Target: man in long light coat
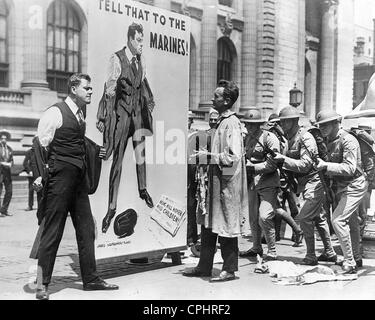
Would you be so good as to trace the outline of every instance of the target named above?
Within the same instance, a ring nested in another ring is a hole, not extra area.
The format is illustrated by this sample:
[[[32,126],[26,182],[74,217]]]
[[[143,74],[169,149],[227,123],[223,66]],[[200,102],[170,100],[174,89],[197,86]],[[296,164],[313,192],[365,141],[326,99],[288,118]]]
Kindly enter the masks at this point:
[[[219,117],[215,134],[212,141],[211,152],[204,150],[198,151],[196,155],[203,159],[209,156],[211,160],[209,167],[208,197],[206,214],[197,217],[197,221],[201,226],[201,252],[198,266],[190,270],[186,270],[183,275],[191,277],[198,277],[211,276],[217,239],[221,245],[221,253],[223,260],[222,270],[219,276],[211,279],[211,281],[226,281],[235,279],[235,271],[238,271],[238,238],[241,234],[241,230],[248,211],[247,184],[243,142],[241,132],[241,125],[239,120],[231,109],[239,96],[239,88],[232,82],[223,80],[219,83],[212,100],[213,106],[219,113]]]

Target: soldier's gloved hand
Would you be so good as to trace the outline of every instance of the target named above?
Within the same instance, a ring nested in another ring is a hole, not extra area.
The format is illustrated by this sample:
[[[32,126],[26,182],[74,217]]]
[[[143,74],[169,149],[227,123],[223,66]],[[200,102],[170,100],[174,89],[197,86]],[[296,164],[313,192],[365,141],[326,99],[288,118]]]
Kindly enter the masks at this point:
[[[316,164],[314,164],[314,168],[319,171],[323,171],[323,170],[327,169],[327,162],[326,162],[319,158],[317,158],[318,163]]]

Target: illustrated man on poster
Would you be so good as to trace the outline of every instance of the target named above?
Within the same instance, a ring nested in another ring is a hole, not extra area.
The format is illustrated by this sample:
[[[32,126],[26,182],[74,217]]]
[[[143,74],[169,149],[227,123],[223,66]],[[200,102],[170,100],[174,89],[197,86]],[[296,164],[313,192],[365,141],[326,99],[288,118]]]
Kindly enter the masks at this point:
[[[146,184],[145,141],[145,135],[152,135],[152,112],[155,105],[152,93],[145,75],[146,71],[145,61],[142,54],[143,48],[143,26],[133,22],[128,28],[127,37],[127,45],[122,49],[111,56],[109,66],[107,80],[104,86],[104,92],[97,113],[97,127],[104,137],[104,146],[107,150],[107,160],[113,152],[113,157],[109,180],[109,194],[108,211],[102,222],[102,232],[106,233],[116,212],[118,194],[121,177],[123,159],[129,137],[132,137],[133,146],[135,155],[139,195],[151,209],[154,205],[151,197],[147,191]]]

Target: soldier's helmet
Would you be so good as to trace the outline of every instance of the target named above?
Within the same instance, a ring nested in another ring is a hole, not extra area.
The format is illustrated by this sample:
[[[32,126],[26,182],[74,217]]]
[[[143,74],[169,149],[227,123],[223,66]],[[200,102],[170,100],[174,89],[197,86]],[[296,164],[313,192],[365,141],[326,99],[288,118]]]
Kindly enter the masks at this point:
[[[242,118],[241,121],[245,123],[265,123],[267,120],[263,118],[260,111],[256,109],[250,109],[244,113]]]
[[[331,122],[337,120],[341,120],[342,118],[342,116],[338,114],[335,110],[322,110],[324,111],[320,111],[316,116],[316,124],[319,125],[325,123]]]
[[[272,123],[280,121],[279,117],[276,113],[272,113],[269,117],[268,120],[268,122]]]
[[[279,119],[281,120],[286,119],[290,119],[299,118],[300,116],[300,112],[296,108],[291,106],[287,106],[282,109],[279,114]]]
[[[123,212],[117,216],[114,222],[114,232],[119,238],[123,238],[132,235],[134,232],[134,228],[137,222],[137,214],[135,210],[133,209],[128,209]]]

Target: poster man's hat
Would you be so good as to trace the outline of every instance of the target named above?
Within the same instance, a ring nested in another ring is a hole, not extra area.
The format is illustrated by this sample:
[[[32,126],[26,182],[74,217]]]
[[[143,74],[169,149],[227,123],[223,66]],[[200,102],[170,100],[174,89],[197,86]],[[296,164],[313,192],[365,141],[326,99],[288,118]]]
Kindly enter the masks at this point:
[[[11,135],[9,131],[5,129],[1,129],[0,132],[0,137],[3,135],[5,135],[7,138],[8,141],[11,137]]]
[[[134,232],[134,228],[137,222],[137,214],[135,210],[133,209],[127,209],[127,210],[121,213],[115,218],[114,225],[114,232],[119,238],[123,238],[132,235]]]

